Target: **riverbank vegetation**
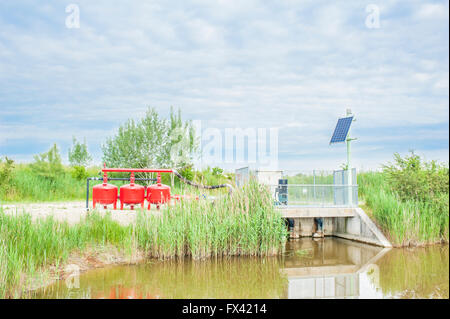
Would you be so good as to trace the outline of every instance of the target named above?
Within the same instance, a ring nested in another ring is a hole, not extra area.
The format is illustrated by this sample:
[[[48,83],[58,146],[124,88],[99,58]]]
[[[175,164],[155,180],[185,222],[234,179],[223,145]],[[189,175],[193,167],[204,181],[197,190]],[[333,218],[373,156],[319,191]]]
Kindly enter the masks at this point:
[[[244,188],[233,193],[233,195],[217,198],[214,202],[204,201],[187,201],[166,208],[161,215],[150,215],[145,211],[138,213],[137,223],[125,226],[119,224],[111,219],[110,215],[102,216],[94,211],[78,223],[71,226],[66,222],[59,222],[50,217],[33,221],[29,214],[8,215],[0,210],[0,297],[11,297],[19,289],[26,290],[34,274],[44,271],[48,265],[62,265],[73,251],[83,251],[89,247],[111,245],[131,254],[136,251],[143,252],[146,256],[167,259],[188,257],[196,259],[225,256],[263,256],[279,254],[283,251],[287,235],[287,231],[280,214],[274,210],[268,189],[256,183],[251,183]]]
[[[65,201],[85,200],[86,196],[86,177],[102,177],[101,171],[101,167],[94,166],[86,168],[79,166],[66,166],[61,164],[61,168],[58,173],[51,176],[44,176],[33,168],[32,164],[17,164],[12,160],[6,157],[0,160],[0,203],[11,202],[42,202]],[[214,185],[233,182],[233,174],[228,174],[217,168],[206,168],[202,170],[194,170],[191,166],[187,166],[179,172],[187,178],[195,182],[207,185]],[[173,178],[168,174],[162,174],[162,182],[173,187],[173,193],[193,192],[192,187],[181,183],[177,178]],[[110,181],[109,183],[119,186],[129,183],[128,181]],[[92,197],[92,187],[97,183],[101,183],[101,181],[90,181],[90,194]],[[109,174],[110,177],[125,177],[125,175],[115,174]],[[149,178],[156,178],[156,174],[149,174]]]
[[[423,245],[442,242],[448,242],[449,238],[449,167],[432,161],[428,163],[413,153],[402,158],[399,154],[394,154],[394,162],[383,166],[382,172],[367,172],[358,174],[359,193],[370,210],[373,218],[395,246]]]

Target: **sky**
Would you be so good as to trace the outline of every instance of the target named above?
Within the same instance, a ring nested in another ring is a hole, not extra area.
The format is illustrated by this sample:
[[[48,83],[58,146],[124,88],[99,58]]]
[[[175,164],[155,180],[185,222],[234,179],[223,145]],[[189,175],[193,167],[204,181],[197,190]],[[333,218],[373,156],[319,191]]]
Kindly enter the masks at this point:
[[[0,4],[0,153],[21,162],[32,161],[33,155],[48,150],[56,141],[65,162],[73,136],[86,140],[95,163],[101,164],[101,145],[129,118],[140,119],[150,106],[166,117],[171,106],[180,109],[184,118],[201,122],[202,129],[213,128],[223,131],[227,128],[278,130],[277,163],[280,169],[302,170],[338,168],[346,159],[346,145],[328,145],[338,118],[344,116],[347,108],[351,108],[356,120],[352,125],[352,163],[358,170],[378,169],[381,164],[392,160],[394,151],[404,155],[411,149],[428,159],[449,162],[449,1],[263,1],[205,0],[183,1],[36,1],[2,0]],[[244,167],[246,163],[227,163],[228,168]]]

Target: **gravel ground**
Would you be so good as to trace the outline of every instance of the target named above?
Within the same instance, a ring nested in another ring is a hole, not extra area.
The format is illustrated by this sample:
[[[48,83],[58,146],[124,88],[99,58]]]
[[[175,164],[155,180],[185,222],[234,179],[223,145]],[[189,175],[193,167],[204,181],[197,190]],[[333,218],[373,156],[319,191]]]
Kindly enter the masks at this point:
[[[74,224],[78,222],[86,216],[86,203],[83,201],[74,201],[72,202],[58,202],[36,203],[29,203],[23,204],[19,203],[2,205],[3,210],[6,214],[25,213],[23,212],[30,214],[34,220],[38,218],[44,218],[48,216],[53,216],[56,220],[67,221],[71,224]],[[96,210],[103,214],[105,214],[107,210],[112,212],[112,219],[123,225],[126,225],[135,222],[137,211],[127,208],[123,210],[116,210],[108,209],[106,210],[101,207],[97,206]],[[154,206],[153,206],[150,212],[153,214],[157,214],[158,212]]]

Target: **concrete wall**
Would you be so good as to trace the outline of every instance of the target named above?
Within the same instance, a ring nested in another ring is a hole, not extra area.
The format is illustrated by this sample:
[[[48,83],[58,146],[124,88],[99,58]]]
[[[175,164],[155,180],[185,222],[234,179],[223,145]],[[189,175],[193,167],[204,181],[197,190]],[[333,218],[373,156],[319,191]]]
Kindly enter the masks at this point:
[[[384,247],[392,247],[391,243],[389,242],[377,227],[370,219],[361,208],[354,208],[355,215],[351,217],[322,217],[323,221],[323,230],[325,236],[333,236],[371,244]],[[313,217],[294,217],[294,228],[290,235],[291,238],[310,237],[315,230]]]

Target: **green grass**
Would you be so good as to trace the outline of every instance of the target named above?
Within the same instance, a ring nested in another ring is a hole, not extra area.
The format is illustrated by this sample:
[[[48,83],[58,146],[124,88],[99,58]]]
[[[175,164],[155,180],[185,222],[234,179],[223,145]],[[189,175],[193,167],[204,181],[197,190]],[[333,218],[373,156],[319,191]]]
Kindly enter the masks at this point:
[[[226,196],[212,203],[208,201],[183,201],[178,205],[171,207],[160,217],[139,215],[137,225],[137,236],[140,240],[139,246],[144,247],[153,257],[162,258],[170,258],[188,255],[195,259],[214,256],[233,255],[271,255],[276,254],[284,247],[287,231],[280,214],[274,210],[271,197],[268,189],[256,183],[249,183],[246,187],[235,191],[231,197]]]
[[[71,168],[64,166],[64,172],[54,178],[45,178],[33,172],[29,164],[16,164],[11,175],[8,179],[8,185],[3,185],[0,181],[0,203],[9,202],[49,202],[66,201],[85,200],[86,196],[86,178],[80,180],[72,177]],[[172,178],[170,174],[162,174],[162,182],[168,185],[172,186],[172,193],[176,194],[193,193],[202,193],[191,186],[183,184],[176,178]],[[193,179],[197,182],[212,185],[226,183],[231,183],[231,181],[223,176],[216,176],[211,174],[208,169],[201,172],[194,172]],[[103,175],[99,174],[101,167],[92,167],[86,170],[89,177],[102,177]],[[119,187],[129,183],[128,181],[110,181],[109,183],[113,184]],[[136,177],[156,178],[156,174],[137,174]],[[92,187],[96,184],[101,183],[101,181],[90,181],[90,198],[92,198]],[[208,193],[215,194],[227,193],[227,189],[221,189]],[[109,174],[110,177],[129,177],[129,174],[119,174]]]
[[[372,216],[393,244],[397,246],[423,245],[436,243],[444,241],[448,243],[449,235],[449,225],[448,194],[443,194],[441,198],[442,203],[438,205],[431,202],[423,202],[411,199],[409,200],[401,200],[395,190],[391,188],[384,173],[379,172],[367,172],[358,174],[359,194],[364,200],[366,204],[372,211]]]
[[[131,233],[131,227],[124,227],[113,221],[109,216],[101,217],[97,214],[93,214],[78,224],[70,226],[65,222],[58,222],[50,217],[32,221],[31,216],[27,214],[7,215],[0,210],[0,267],[1,271],[0,284],[0,297],[5,297],[19,286],[27,286],[30,282],[24,282],[25,278],[30,278],[37,272],[42,271],[42,267],[52,263],[57,264],[65,261],[71,252],[76,249],[83,250],[90,244],[101,245],[108,243],[124,248],[130,245],[129,237]]]
[[[150,257],[164,259],[189,257],[195,259],[224,256],[264,256],[282,253],[287,236],[287,231],[280,214],[274,210],[269,191],[256,183],[250,183],[246,188],[236,191],[231,197],[227,196],[218,199],[213,203],[206,201],[187,201],[163,210],[161,216],[148,215],[145,211],[139,212],[136,225],[123,226],[112,220],[110,214],[102,217],[95,211],[75,225],[70,226],[65,222],[58,222],[50,217],[33,221],[28,214],[7,215],[0,209],[0,297],[15,297],[18,290],[28,287],[30,283],[25,280],[42,271],[50,264],[62,264],[75,249],[81,251],[91,246],[113,245],[120,249],[132,250],[137,249],[143,251]]]

